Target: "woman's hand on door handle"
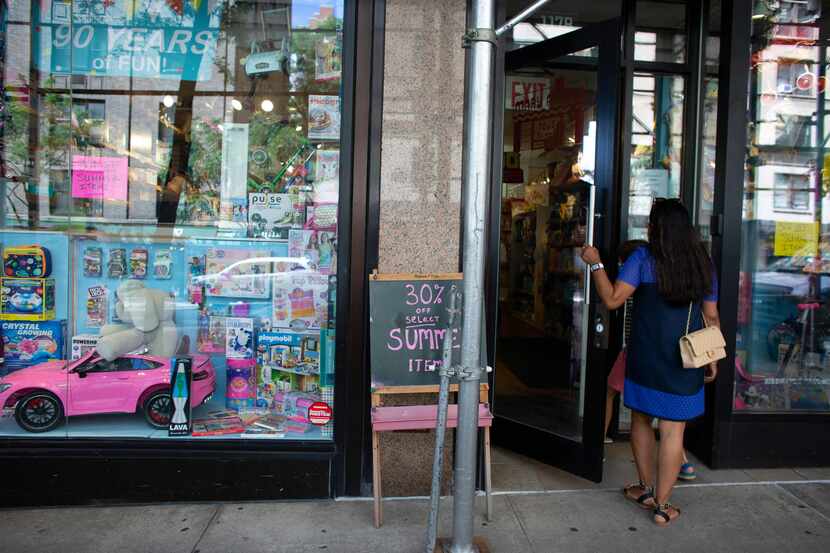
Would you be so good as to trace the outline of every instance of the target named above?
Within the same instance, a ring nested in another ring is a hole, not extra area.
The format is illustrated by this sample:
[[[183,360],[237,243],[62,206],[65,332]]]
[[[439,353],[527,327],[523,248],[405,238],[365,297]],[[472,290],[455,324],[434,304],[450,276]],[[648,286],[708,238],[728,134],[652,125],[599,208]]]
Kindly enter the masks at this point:
[[[595,247],[591,246],[586,246],[582,248],[581,257],[584,262],[589,265],[596,264],[601,262],[601,257],[599,251]]]

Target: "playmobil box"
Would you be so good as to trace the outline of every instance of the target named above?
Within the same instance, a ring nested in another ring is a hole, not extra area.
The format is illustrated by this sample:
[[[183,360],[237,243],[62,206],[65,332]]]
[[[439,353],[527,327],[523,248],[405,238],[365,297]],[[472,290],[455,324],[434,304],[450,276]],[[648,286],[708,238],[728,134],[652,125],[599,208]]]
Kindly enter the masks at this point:
[[[9,321],[3,321],[0,325],[5,355],[0,371],[4,374],[50,360],[65,359],[66,321],[27,322]]]
[[[0,320],[48,321],[55,318],[55,288],[54,279],[48,278],[11,278],[3,277],[0,281]]]

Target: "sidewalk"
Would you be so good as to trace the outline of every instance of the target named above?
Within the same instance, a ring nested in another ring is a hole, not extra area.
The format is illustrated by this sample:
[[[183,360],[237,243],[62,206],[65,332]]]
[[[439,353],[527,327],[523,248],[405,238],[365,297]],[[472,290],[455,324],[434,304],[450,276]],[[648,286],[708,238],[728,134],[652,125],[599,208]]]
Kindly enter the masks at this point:
[[[673,499],[683,508],[683,516],[667,530],[656,527],[651,521],[650,514],[625,501],[607,469],[606,483],[597,485],[560,473],[567,482],[552,483],[559,471],[500,450],[493,473],[504,481],[509,471],[517,479],[535,485],[537,489],[502,489],[494,499],[494,521],[487,523],[478,516],[475,533],[487,539],[493,553],[671,552],[826,553],[830,550],[830,469],[786,469],[774,471],[707,471],[702,467],[698,483],[680,486]],[[325,551],[340,553],[375,552],[422,553],[428,505],[426,499],[394,499],[385,502],[385,524],[379,531],[372,527],[372,501],[361,499],[332,501],[146,505],[8,510],[0,512],[0,552],[9,553],[36,551],[43,553],[305,553]],[[442,536],[448,536],[451,519],[451,501],[442,501]],[[519,464],[525,465],[523,475],[515,471]],[[478,512],[484,513],[482,496]]]

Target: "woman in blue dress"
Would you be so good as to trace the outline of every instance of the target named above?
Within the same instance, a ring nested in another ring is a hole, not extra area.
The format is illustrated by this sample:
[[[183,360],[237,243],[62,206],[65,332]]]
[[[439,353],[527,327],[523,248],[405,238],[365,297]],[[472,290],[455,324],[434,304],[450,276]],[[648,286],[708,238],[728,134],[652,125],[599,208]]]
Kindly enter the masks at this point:
[[[711,260],[690,220],[688,212],[679,200],[655,200],[649,219],[649,245],[639,248],[625,262],[615,283],[610,282],[595,248],[587,247],[582,252],[583,260],[590,265],[597,294],[609,309],[618,309],[629,297],[634,296],[631,336],[628,346],[623,402],[632,410],[631,442],[640,482],[624,487],[625,496],[643,508],[653,510],[655,523],[666,526],[680,515],[680,510],[668,502],[683,461],[683,435],[686,421],[704,414],[704,383],[713,381],[718,371],[715,364],[699,369],[683,369],[678,342],[685,333],[691,310],[690,332],[702,328],[704,317],[708,325],[720,325],[717,304],[717,285]],[[658,450],[651,423],[653,418],[659,419],[660,441]]]

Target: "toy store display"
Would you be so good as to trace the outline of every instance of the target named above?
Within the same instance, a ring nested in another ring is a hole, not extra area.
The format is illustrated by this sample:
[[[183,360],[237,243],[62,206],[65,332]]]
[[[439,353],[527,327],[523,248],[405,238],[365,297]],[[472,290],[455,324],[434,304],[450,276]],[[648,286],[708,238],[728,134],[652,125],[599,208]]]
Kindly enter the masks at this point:
[[[307,197],[296,191],[251,193],[251,201],[261,202],[262,239],[155,238],[119,237],[111,240],[91,235],[70,236],[60,251],[53,238],[48,247],[36,245],[39,233],[23,233],[30,241],[4,248],[0,318],[6,364],[0,364],[2,383],[15,383],[12,377],[23,369],[54,370],[55,396],[69,402],[66,383],[74,390],[93,389],[98,370],[142,370],[155,386],[167,382],[164,398],[151,393],[144,402],[135,394],[141,379],[127,379],[105,390],[96,389],[93,413],[144,413],[144,420],[110,417],[86,419],[66,430],[117,436],[134,421],[142,428],[152,427],[147,436],[182,436],[265,439],[291,438],[316,439],[332,437],[332,424],[314,424],[307,413],[315,403],[333,406],[334,335],[328,326],[334,322],[336,276],[336,211],[322,204],[313,207],[315,224],[309,227],[305,217]],[[210,371],[186,367],[186,359],[205,359]],[[79,406],[63,405],[64,416],[86,414]],[[79,369],[69,376],[60,360]],[[45,432],[60,423],[48,426],[30,431]],[[31,376],[28,372],[17,378],[22,382]],[[0,435],[6,423],[0,419]]]

